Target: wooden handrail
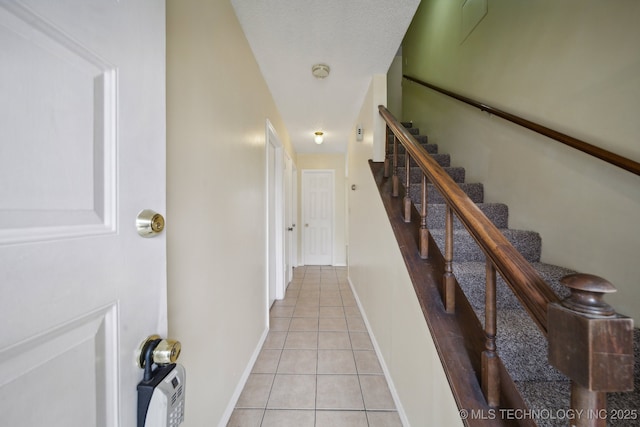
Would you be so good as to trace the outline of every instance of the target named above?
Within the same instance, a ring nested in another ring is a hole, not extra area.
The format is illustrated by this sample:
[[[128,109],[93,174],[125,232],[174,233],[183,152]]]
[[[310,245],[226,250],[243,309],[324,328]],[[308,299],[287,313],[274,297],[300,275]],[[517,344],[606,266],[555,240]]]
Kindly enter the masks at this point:
[[[553,139],[578,150],[626,170],[636,175],[640,175],[640,163],[573,137],[520,117],[474,100],[413,77],[407,75],[403,75],[404,78],[470,105],[514,123]]]
[[[558,297],[537,272],[512,245],[499,230],[484,214],[444,170],[418,143],[415,139],[393,116],[384,106],[380,104],[379,112],[395,136],[397,141],[403,145],[410,156],[415,160],[422,171],[437,189],[485,254],[491,260],[498,271],[543,333],[547,335],[547,304],[561,301]]]

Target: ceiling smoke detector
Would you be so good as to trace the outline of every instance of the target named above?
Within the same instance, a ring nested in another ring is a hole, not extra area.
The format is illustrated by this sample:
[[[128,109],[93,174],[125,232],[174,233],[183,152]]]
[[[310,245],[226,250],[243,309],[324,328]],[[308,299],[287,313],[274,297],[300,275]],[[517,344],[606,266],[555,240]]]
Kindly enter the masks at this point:
[[[327,77],[328,76],[330,72],[330,68],[328,65],[324,64],[316,64],[312,66],[312,73],[315,77],[319,79],[323,79]]]

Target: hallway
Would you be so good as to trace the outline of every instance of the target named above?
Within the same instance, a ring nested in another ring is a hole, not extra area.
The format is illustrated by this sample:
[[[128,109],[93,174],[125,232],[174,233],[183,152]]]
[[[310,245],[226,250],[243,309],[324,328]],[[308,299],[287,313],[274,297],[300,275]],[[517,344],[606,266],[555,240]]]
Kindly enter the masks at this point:
[[[271,328],[227,427],[368,427],[398,427],[402,425],[361,314],[347,280],[346,267],[316,266],[303,266],[294,269],[294,277],[287,290],[285,299],[275,302],[271,310]]]

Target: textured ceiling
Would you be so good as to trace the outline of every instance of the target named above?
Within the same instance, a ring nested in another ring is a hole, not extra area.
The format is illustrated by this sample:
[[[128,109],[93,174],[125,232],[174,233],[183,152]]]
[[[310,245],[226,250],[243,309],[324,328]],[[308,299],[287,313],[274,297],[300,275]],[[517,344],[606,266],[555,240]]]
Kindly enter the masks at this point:
[[[421,0],[230,0],[288,131],[295,150],[300,153],[344,152],[350,132],[354,131],[354,124],[373,74],[386,74],[418,5]],[[312,64],[325,63],[331,67],[330,75],[324,79],[316,79],[311,72]],[[313,133],[318,130],[325,132],[325,142],[320,146],[313,142]]]

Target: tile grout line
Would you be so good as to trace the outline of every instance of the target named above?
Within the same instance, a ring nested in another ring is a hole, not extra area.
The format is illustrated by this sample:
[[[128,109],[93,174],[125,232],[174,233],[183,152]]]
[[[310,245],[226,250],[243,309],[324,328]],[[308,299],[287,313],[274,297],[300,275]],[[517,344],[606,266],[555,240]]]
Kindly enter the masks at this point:
[[[303,277],[295,277],[295,287],[288,288],[293,282],[288,283],[285,295],[285,299],[290,290],[295,294],[295,302],[290,310],[279,310],[278,316],[288,319],[284,340],[279,348],[280,352],[277,361],[264,408],[260,420],[260,426],[267,420],[267,414],[270,413],[269,421],[273,421],[276,411],[306,411],[306,408],[268,408],[269,402],[272,398],[278,376],[302,375],[306,372],[279,372],[283,366],[287,341],[290,337],[291,330],[297,309],[304,306],[299,305],[302,291],[318,291],[317,316],[309,316],[308,313],[298,312],[298,317],[302,318],[306,317],[315,318],[315,330],[310,332],[315,332],[315,350],[316,354],[315,365],[314,385],[315,397],[313,407],[313,426],[317,425],[317,413],[322,412],[363,412],[366,425],[370,425],[370,413],[379,412],[394,412],[399,414],[397,409],[373,409],[369,411],[365,405],[363,389],[361,378],[365,376],[382,376],[386,380],[384,369],[382,374],[376,373],[376,368],[372,367],[371,372],[361,371],[355,354],[358,350],[362,355],[370,351],[369,347],[373,345],[373,352],[378,363],[381,364],[367,326],[352,288],[352,284],[348,280],[343,284],[335,269],[331,275],[316,274],[308,275],[305,268]],[[318,408],[318,383],[320,375],[357,376],[360,397],[362,404],[362,409],[348,408]],[[351,352],[351,359],[354,365],[354,372],[333,373],[320,374],[320,332],[346,334],[347,341],[343,344],[331,344],[327,342],[329,346],[325,351],[340,350],[348,342],[348,348]],[[321,309],[321,297],[324,289],[325,297],[331,298],[326,294],[334,295],[334,286],[338,291],[340,305],[329,300],[327,307],[340,307],[342,312],[339,317],[335,316],[335,311],[327,310],[328,318],[344,319],[346,329],[342,330],[338,325],[334,326],[330,323],[325,326],[326,331],[320,331]],[[366,335],[371,344],[362,344],[362,349],[354,350],[353,338],[356,333]],[[365,327],[364,331],[357,330],[359,325],[355,325],[356,330],[352,331],[347,319],[359,315],[363,322]],[[348,314],[345,306],[344,296],[354,299],[357,314],[352,308]],[[306,349],[304,345],[299,348],[288,349],[294,352]],[[367,367],[367,357],[362,362]],[[305,281],[313,278],[313,283]],[[305,332],[304,328],[298,332]],[[308,324],[309,328],[313,321]],[[351,291],[351,295],[346,294]]]

